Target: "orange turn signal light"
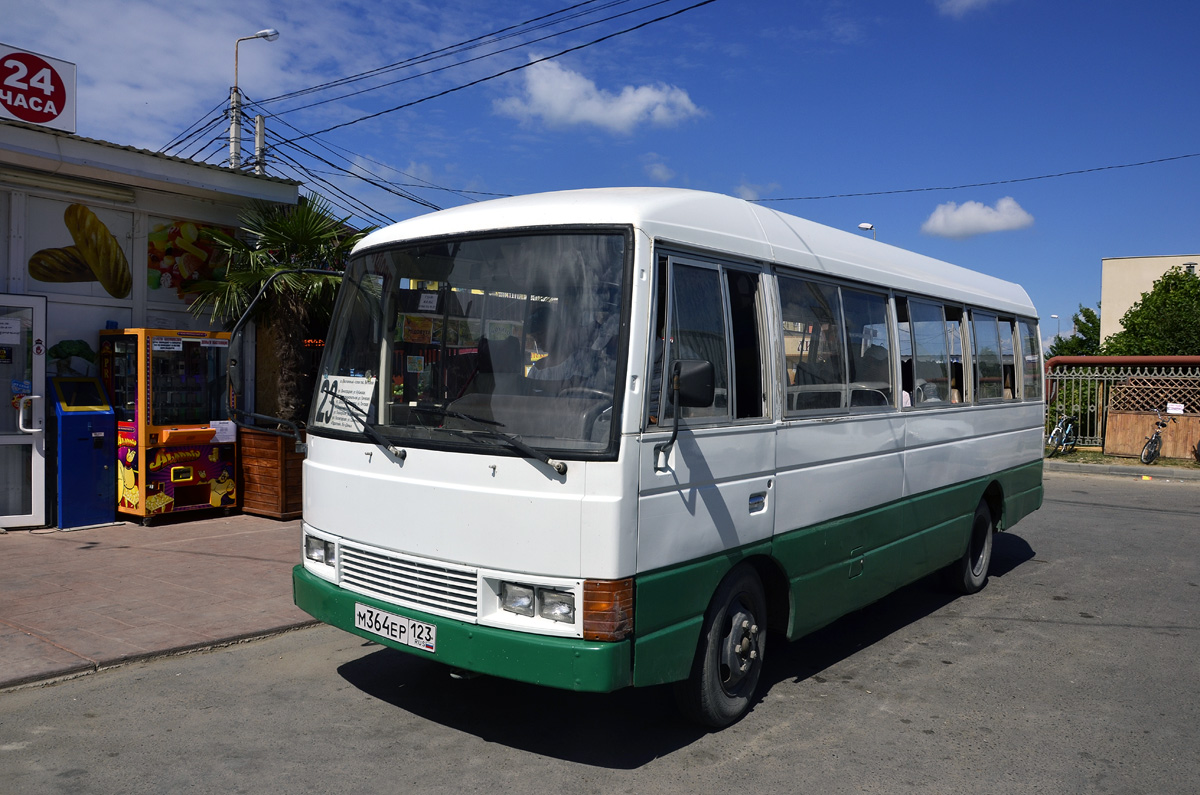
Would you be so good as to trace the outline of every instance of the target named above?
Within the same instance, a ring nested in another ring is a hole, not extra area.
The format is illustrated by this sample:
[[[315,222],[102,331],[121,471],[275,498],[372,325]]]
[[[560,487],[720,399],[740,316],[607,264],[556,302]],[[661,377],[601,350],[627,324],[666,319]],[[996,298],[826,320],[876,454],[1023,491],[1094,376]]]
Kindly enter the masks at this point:
[[[609,641],[620,641],[633,633],[633,597],[634,583],[632,578],[618,580],[585,580],[583,594],[583,635],[586,640]]]

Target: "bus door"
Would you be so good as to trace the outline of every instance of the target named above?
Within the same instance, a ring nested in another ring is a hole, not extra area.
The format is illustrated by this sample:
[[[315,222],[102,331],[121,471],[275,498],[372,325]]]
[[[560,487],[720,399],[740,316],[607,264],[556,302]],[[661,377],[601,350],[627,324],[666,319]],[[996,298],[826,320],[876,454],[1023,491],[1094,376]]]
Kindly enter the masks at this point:
[[[638,571],[650,571],[766,539],[774,532],[775,429],[770,420],[771,358],[766,336],[766,305],[761,272],[681,257],[659,256],[656,309],[640,464]],[[715,393],[709,406],[672,407],[663,375],[675,360],[703,360],[713,363]],[[679,426],[677,440],[667,450],[662,449],[677,421]]]

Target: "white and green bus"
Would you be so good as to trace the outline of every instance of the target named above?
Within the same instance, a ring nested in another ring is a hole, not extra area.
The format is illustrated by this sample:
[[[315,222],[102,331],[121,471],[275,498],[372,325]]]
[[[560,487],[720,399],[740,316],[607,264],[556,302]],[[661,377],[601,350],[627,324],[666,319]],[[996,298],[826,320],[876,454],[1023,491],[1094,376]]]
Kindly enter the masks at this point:
[[[571,191],[488,201],[417,217],[369,234],[357,247],[345,274],[321,366],[304,461],[303,562],[294,569],[295,603],[322,622],[455,669],[585,692],[674,683],[683,711],[711,727],[742,718],[754,702],[769,633],[794,640],[939,569],[959,592],[977,592],[987,580],[994,531],[1007,529],[1041,505],[1044,402],[1036,311],[1020,286],[726,196],[684,190],[631,188]]]

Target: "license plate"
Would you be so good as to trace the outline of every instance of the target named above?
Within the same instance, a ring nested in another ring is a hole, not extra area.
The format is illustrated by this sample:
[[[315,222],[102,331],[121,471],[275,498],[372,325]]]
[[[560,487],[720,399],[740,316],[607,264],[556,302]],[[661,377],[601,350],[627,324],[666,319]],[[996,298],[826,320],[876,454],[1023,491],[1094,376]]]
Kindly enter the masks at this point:
[[[412,647],[435,653],[436,635],[436,626],[380,610],[357,602],[355,608],[355,627]]]

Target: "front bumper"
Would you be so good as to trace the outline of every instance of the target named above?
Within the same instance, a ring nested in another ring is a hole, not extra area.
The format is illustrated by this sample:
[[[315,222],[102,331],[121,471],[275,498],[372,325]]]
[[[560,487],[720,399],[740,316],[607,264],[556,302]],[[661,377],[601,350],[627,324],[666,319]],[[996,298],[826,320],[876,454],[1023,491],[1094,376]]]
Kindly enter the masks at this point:
[[[387,602],[347,591],[307,572],[301,564],[293,569],[294,604],[318,620],[386,646],[440,662],[451,667],[550,687],[587,692],[610,692],[632,684],[632,641],[600,642],[546,636],[476,625],[397,606]],[[354,609],[356,602],[435,625],[437,629],[437,651],[432,653],[394,642],[387,638],[356,628],[354,622]]]

